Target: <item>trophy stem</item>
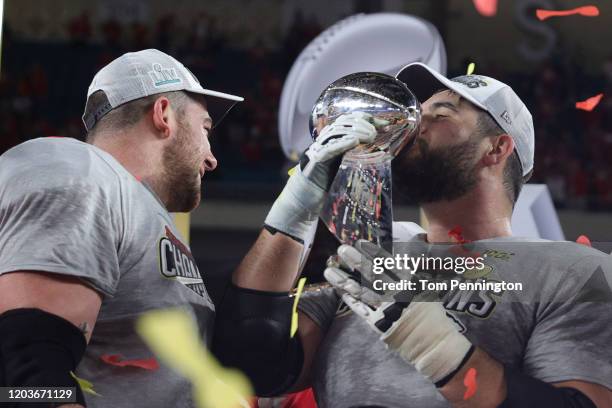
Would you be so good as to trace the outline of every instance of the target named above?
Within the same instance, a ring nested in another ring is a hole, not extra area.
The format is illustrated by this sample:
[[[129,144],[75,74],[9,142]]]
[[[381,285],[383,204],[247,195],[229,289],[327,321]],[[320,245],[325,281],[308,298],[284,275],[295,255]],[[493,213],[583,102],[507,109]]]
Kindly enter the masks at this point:
[[[365,239],[392,253],[393,232],[392,191],[391,164],[392,156],[386,152],[380,152],[370,155],[366,158],[358,158],[348,152],[344,157],[337,174],[332,184],[320,217],[333,235],[342,243],[351,245],[360,239]]]

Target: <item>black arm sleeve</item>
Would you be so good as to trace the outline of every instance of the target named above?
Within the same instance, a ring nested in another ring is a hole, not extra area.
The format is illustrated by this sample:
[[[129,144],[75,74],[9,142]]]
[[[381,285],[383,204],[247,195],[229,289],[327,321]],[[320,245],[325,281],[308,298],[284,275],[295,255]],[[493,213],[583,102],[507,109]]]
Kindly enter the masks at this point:
[[[596,408],[595,404],[585,395],[577,389],[571,388],[559,388],[547,383],[521,373],[506,367],[505,372],[505,378],[507,386],[507,396],[505,400],[498,408]]]
[[[79,329],[71,323],[58,316],[39,309],[13,309],[0,315],[0,386],[9,387],[76,387],[77,403],[85,405],[84,397],[78,383],[70,374],[76,367],[80,361],[86,349],[86,339]],[[29,405],[16,404],[21,408]]]
[[[304,356],[299,336],[290,337],[290,329],[293,301],[287,292],[270,292],[241,288],[232,284],[219,307],[216,319],[212,350],[222,364],[242,370],[253,383],[257,396],[272,396],[281,394],[286,391],[297,381],[303,365]]]

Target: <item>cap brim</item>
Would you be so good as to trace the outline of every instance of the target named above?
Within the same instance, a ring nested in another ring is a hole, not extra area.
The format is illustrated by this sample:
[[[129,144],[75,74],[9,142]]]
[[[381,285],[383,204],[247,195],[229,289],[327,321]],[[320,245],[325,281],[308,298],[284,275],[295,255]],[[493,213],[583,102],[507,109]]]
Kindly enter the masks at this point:
[[[199,90],[187,90],[187,92],[193,92],[207,96],[206,100],[209,114],[213,121],[213,128],[217,127],[221,121],[225,118],[232,108],[238,103],[244,101],[243,97],[202,88]]]
[[[424,102],[437,92],[444,89],[450,89],[463,97],[475,105],[482,109],[487,110],[484,106],[469,93],[462,84],[451,80],[422,63],[416,62],[403,67],[396,75],[396,78],[405,83],[407,86],[415,95],[420,102]]]
[[[216,91],[202,88],[202,89],[199,93],[210,96],[237,102],[241,102],[244,101],[244,98],[239,96],[234,95]]]

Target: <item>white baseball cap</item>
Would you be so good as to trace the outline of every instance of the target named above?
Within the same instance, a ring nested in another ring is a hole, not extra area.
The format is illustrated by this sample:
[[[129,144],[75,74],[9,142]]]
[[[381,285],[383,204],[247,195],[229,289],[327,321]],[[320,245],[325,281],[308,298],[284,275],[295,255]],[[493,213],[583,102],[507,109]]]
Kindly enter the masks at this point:
[[[525,105],[509,85],[490,77],[481,75],[466,75],[448,79],[441,74],[421,63],[413,63],[404,67],[397,73],[396,77],[407,85],[420,102],[424,102],[437,92],[443,89],[449,89],[457,93],[476,106],[488,112],[505,132],[512,137],[515,143],[515,148],[523,170],[523,176],[533,170],[534,156],[534,130],[532,116]]]
[[[126,53],[111,62],[100,70],[94,77],[88,89],[87,98],[97,91],[104,91],[109,103],[89,115],[83,115],[82,119],[87,130],[91,130],[98,121],[111,110],[130,101],[160,93],[175,91],[185,91],[214,97],[213,102],[225,101],[222,111],[224,116],[236,103],[245,100],[242,97],[203,88],[193,73],[181,63],[171,56],[156,49],[148,49],[135,52]],[[213,118],[217,124],[223,117]]]

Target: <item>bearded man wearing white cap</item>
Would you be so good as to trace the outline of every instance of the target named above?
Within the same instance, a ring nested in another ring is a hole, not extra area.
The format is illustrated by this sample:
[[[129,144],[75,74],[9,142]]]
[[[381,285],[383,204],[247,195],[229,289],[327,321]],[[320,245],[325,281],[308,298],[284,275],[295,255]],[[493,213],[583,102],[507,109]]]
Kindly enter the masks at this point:
[[[214,308],[193,257],[177,230],[169,212],[189,212],[199,204],[202,177],[218,165],[208,140],[212,125],[220,120],[219,116],[210,117],[209,110],[215,106],[221,112],[244,98],[203,88],[190,71],[174,58],[154,48],[122,55],[100,70],[89,87],[83,120],[87,131],[86,143],[70,138],[39,138],[20,144],[0,156],[0,353],[0,387],[77,387],[75,406],[104,407],[148,407],[193,406],[191,387],[188,381],[162,365],[151,369],[112,366],[101,361],[104,356],[119,355],[120,359],[152,360],[153,356],[135,332],[134,322],[144,311],[170,307],[182,307],[197,321],[204,338],[210,337],[214,314]],[[70,372],[93,383],[97,395],[83,394]]]
[[[545,407],[602,408],[612,406],[612,326],[608,320],[612,312],[612,260],[604,253],[572,242],[537,241],[512,236],[510,220],[519,192],[532,173],[534,160],[534,132],[531,114],[515,92],[506,84],[484,75],[467,75],[448,79],[420,62],[405,66],[397,75],[422,102],[422,124],[414,146],[399,154],[393,164],[394,187],[420,204],[428,220],[427,232],[395,238],[406,243],[396,245],[396,253],[441,255],[435,243],[469,244],[466,257],[490,254],[484,258],[485,267],[450,278],[460,282],[506,281],[522,283],[523,291],[496,293],[490,291],[441,289],[434,298],[390,291],[378,298],[372,285],[355,277],[371,277],[374,258],[393,257],[366,241],[359,241],[354,248],[343,244],[338,250],[339,264],[327,268],[324,275],[336,290],[323,290],[300,302],[300,310],[308,316],[311,343],[305,349],[315,350],[314,390],[320,407],[481,407],[528,408]],[[420,284],[417,276],[393,266],[384,275],[406,277]],[[318,340],[323,333],[328,334],[319,344]],[[349,307],[338,307],[340,301]]]
[[[427,232],[417,227],[395,231],[395,240],[404,242],[395,249],[416,257],[450,255],[433,245],[455,241],[465,260],[488,254],[482,267],[451,275],[455,282],[464,284],[469,289],[441,289],[430,293],[409,289],[407,293],[373,286],[373,279],[381,278],[381,282],[397,283],[399,278],[419,284],[419,273],[386,267],[374,273],[375,260],[394,257],[366,241],[340,246],[336,257],[324,273],[332,287],[306,292],[299,301],[299,352],[287,346],[279,347],[279,358],[260,359],[260,376],[267,374],[268,381],[256,387],[261,396],[312,386],[319,408],[444,408],[453,407],[548,408],[604,408],[612,406],[612,323],[612,264],[609,255],[572,242],[537,241],[512,236],[510,219],[521,188],[532,172],[534,159],[534,132],[532,118],[526,106],[509,86],[488,76],[466,75],[450,80],[419,62],[404,67],[398,75],[422,102],[422,123],[414,145],[400,153],[393,162],[395,192],[404,192],[421,205],[428,220]],[[218,342],[235,345],[222,354],[224,362],[248,370],[272,343],[264,335],[247,350],[228,328],[215,331]],[[292,282],[296,276],[295,269],[279,274],[258,275],[245,269],[233,277],[237,286],[274,290],[273,282]],[[501,293],[468,287],[484,281],[522,283],[523,291]],[[243,326],[241,339],[267,332],[261,326]],[[279,232],[288,229],[269,215],[268,219]],[[281,310],[268,303],[268,314]],[[307,197],[293,196],[295,201],[307,203]],[[289,345],[289,329],[283,336]],[[221,304],[221,321],[226,318]]]

